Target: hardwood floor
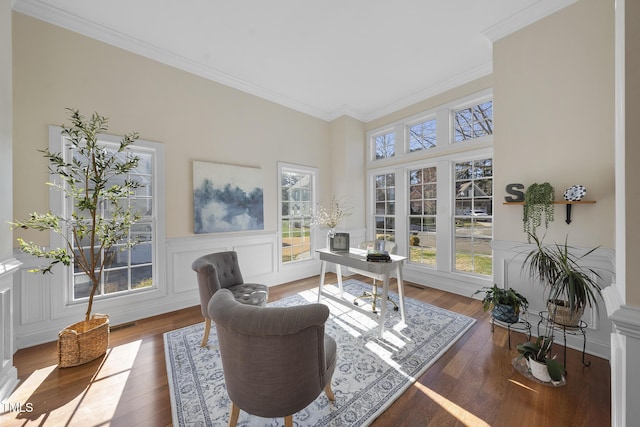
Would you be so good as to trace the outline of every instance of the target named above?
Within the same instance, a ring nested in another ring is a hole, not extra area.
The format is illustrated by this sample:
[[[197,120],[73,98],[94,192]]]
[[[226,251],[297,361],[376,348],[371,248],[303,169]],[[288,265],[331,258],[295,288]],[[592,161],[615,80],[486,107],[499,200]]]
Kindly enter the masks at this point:
[[[412,386],[371,425],[376,427],[403,426],[610,426],[610,368],[607,360],[588,355],[591,367],[583,367],[580,353],[569,349],[567,353],[567,385],[557,388],[548,387],[526,379],[512,368],[511,359],[516,355],[515,344],[525,339],[522,334],[512,332],[512,350],[508,349],[506,329],[496,327],[492,334],[488,314],[484,313],[480,301],[430,288],[409,286],[405,286],[407,296],[476,318],[478,322]],[[56,368],[56,342],[48,343],[17,351],[14,359],[20,382],[14,393],[0,408],[0,412],[9,410],[8,404],[32,404],[32,412],[6,412],[0,416],[0,426],[44,425],[51,426],[172,426],[169,393],[163,347],[163,332],[203,321],[198,306],[138,321],[133,325],[114,329],[111,333],[111,345],[106,357],[78,367],[60,369]],[[319,280],[318,276],[270,288],[270,300],[276,300],[316,286]],[[371,282],[364,277],[356,276],[360,280]]]

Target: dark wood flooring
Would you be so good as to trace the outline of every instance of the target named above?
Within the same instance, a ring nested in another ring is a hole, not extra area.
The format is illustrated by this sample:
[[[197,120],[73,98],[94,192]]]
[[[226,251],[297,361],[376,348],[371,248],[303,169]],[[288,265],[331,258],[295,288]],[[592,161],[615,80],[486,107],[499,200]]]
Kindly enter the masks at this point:
[[[553,388],[529,380],[514,370],[510,360],[517,355],[514,344],[525,339],[522,334],[512,332],[512,349],[508,349],[506,329],[496,327],[492,334],[488,315],[477,300],[429,288],[406,285],[406,295],[478,319],[476,324],[371,425],[376,427],[399,426],[610,426],[610,368],[608,360],[586,355],[592,366],[584,367],[581,362],[581,353],[570,349],[567,354],[567,385]],[[56,367],[56,342],[19,350],[14,358],[20,382],[12,396],[0,407],[0,411],[9,409],[8,404],[32,404],[32,412],[6,412],[0,415],[0,426],[46,425],[51,426],[172,426],[169,392],[163,346],[163,332],[203,321],[199,306],[185,309],[138,321],[132,326],[117,328],[111,332],[111,345],[106,357],[78,367],[61,369]],[[276,300],[318,285],[319,277],[310,278],[270,288],[270,300]],[[355,276],[364,281],[370,281],[360,276]]]

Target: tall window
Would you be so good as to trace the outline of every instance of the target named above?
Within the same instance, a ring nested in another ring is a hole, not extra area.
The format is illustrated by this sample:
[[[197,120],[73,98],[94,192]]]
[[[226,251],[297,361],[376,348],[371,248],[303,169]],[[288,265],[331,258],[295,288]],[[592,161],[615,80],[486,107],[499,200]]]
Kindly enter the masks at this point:
[[[409,170],[409,261],[434,266],[436,265],[436,231],[437,195],[437,171],[436,166]]]
[[[375,176],[375,235],[376,239],[383,239],[395,241],[396,224],[395,223],[395,173],[388,173]]]
[[[281,229],[281,255],[282,263],[289,263],[311,258],[311,231],[310,227],[314,194],[315,172],[291,167],[281,166],[280,171],[280,187],[281,209],[280,213]]]
[[[126,239],[115,244],[108,251],[103,250],[100,256],[105,258],[106,262],[99,288],[96,293],[96,298],[104,298],[110,296],[136,293],[146,289],[157,287],[155,270],[157,247],[157,224],[163,221],[158,196],[158,166],[162,148],[161,144],[138,140],[126,150],[130,154],[139,157],[138,167],[127,175],[114,178],[109,184],[117,184],[125,179],[137,181],[140,185],[133,194],[122,198],[120,204],[124,207],[130,206],[141,217],[130,229]],[[88,297],[91,286],[90,280],[76,264],[68,267],[69,294],[71,301],[79,301]],[[66,138],[60,136],[61,128],[51,126],[50,135],[50,150],[61,153],[66,161],[71,162],[75,156],[71,145]],[[65,198],[61,191],[59,200],[52,200],[52,212],[65,211],[72,212],[74,200]],[[120,138],[107,135],[101,135],[98,142],[102,147],[115,153],[118,149]],[[113,207],[109,204],[103,203],[100,213],[101,217],[110,217]],[[75,254],[87,250],[89,241],[81,241],[73,247]],[[136,245],[129,249],[127,244],[131,241],[136,241]],[[128,153],[119,153],[124,157]]]
[[[492,158],[471,161],[454,163],[455,177],[455,270],[486,275],[492,274],[492,257],[491,244],[492,238],[493,164]]]
[[[451,275],[454,281],[462,280],[484,285],[492,277],[493,197],[493,103],[490,89],[469,96],[385,125],[368,133],[368,191],[373,204],[373,211],[367,212],[370,237],[391,238],[399,244],[397,252],[407,257],[407,268],[441,278]]]

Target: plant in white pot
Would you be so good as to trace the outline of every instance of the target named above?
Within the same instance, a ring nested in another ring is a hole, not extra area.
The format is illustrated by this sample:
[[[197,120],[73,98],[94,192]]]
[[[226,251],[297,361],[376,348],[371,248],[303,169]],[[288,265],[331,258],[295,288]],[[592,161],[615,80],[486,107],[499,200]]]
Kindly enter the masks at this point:
[[[25,220],[12,223],[13,228],[30,229],[53,232],[59,235],[65,243],[62,247],[47,249],[35,243],[18,238],[21,250],[28,254],[49,260],[49,266],[33,270],[49,274],[56,264],[72,265],[87,276],[91,284],[87,305],[85,320],[70,326],[61,331],[58,338],[59,366],[66,367],[79,365],[93,360],[107,352],[109,336],[108,315],[91,315],[95,295],[100,286],[104,268],[111,261],[114,244],[126,250],[136,244],[129,236],[130,227],[140,218],[126,201],[141,184],[129,178],[129,173],[138,167],[139,158],[128,152],[127,148],[139,137],[135,131],[124,136],[117,149],[107,148],[98,143],[98,135],[107,132],[108,119],[95,113],[87,119],[78,110],[68,109],[72,126],[62,128],[62,135],[67,141],[72,160],[67,160],[63,153],[53,153],[48,149],[40,150],[48,160],[50,173],[60,179],[47,184],[62,192],[70,207],[64,215],[51,213],[33,213]]]

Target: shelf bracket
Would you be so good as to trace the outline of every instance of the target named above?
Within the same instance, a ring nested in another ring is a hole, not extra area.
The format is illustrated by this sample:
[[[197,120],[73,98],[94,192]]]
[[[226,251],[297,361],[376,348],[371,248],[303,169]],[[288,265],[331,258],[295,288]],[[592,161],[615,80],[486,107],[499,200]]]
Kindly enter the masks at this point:
[[[567,204],[566,207],[566,223],[569,224],[571,223],[571,216],[572,204]]]

